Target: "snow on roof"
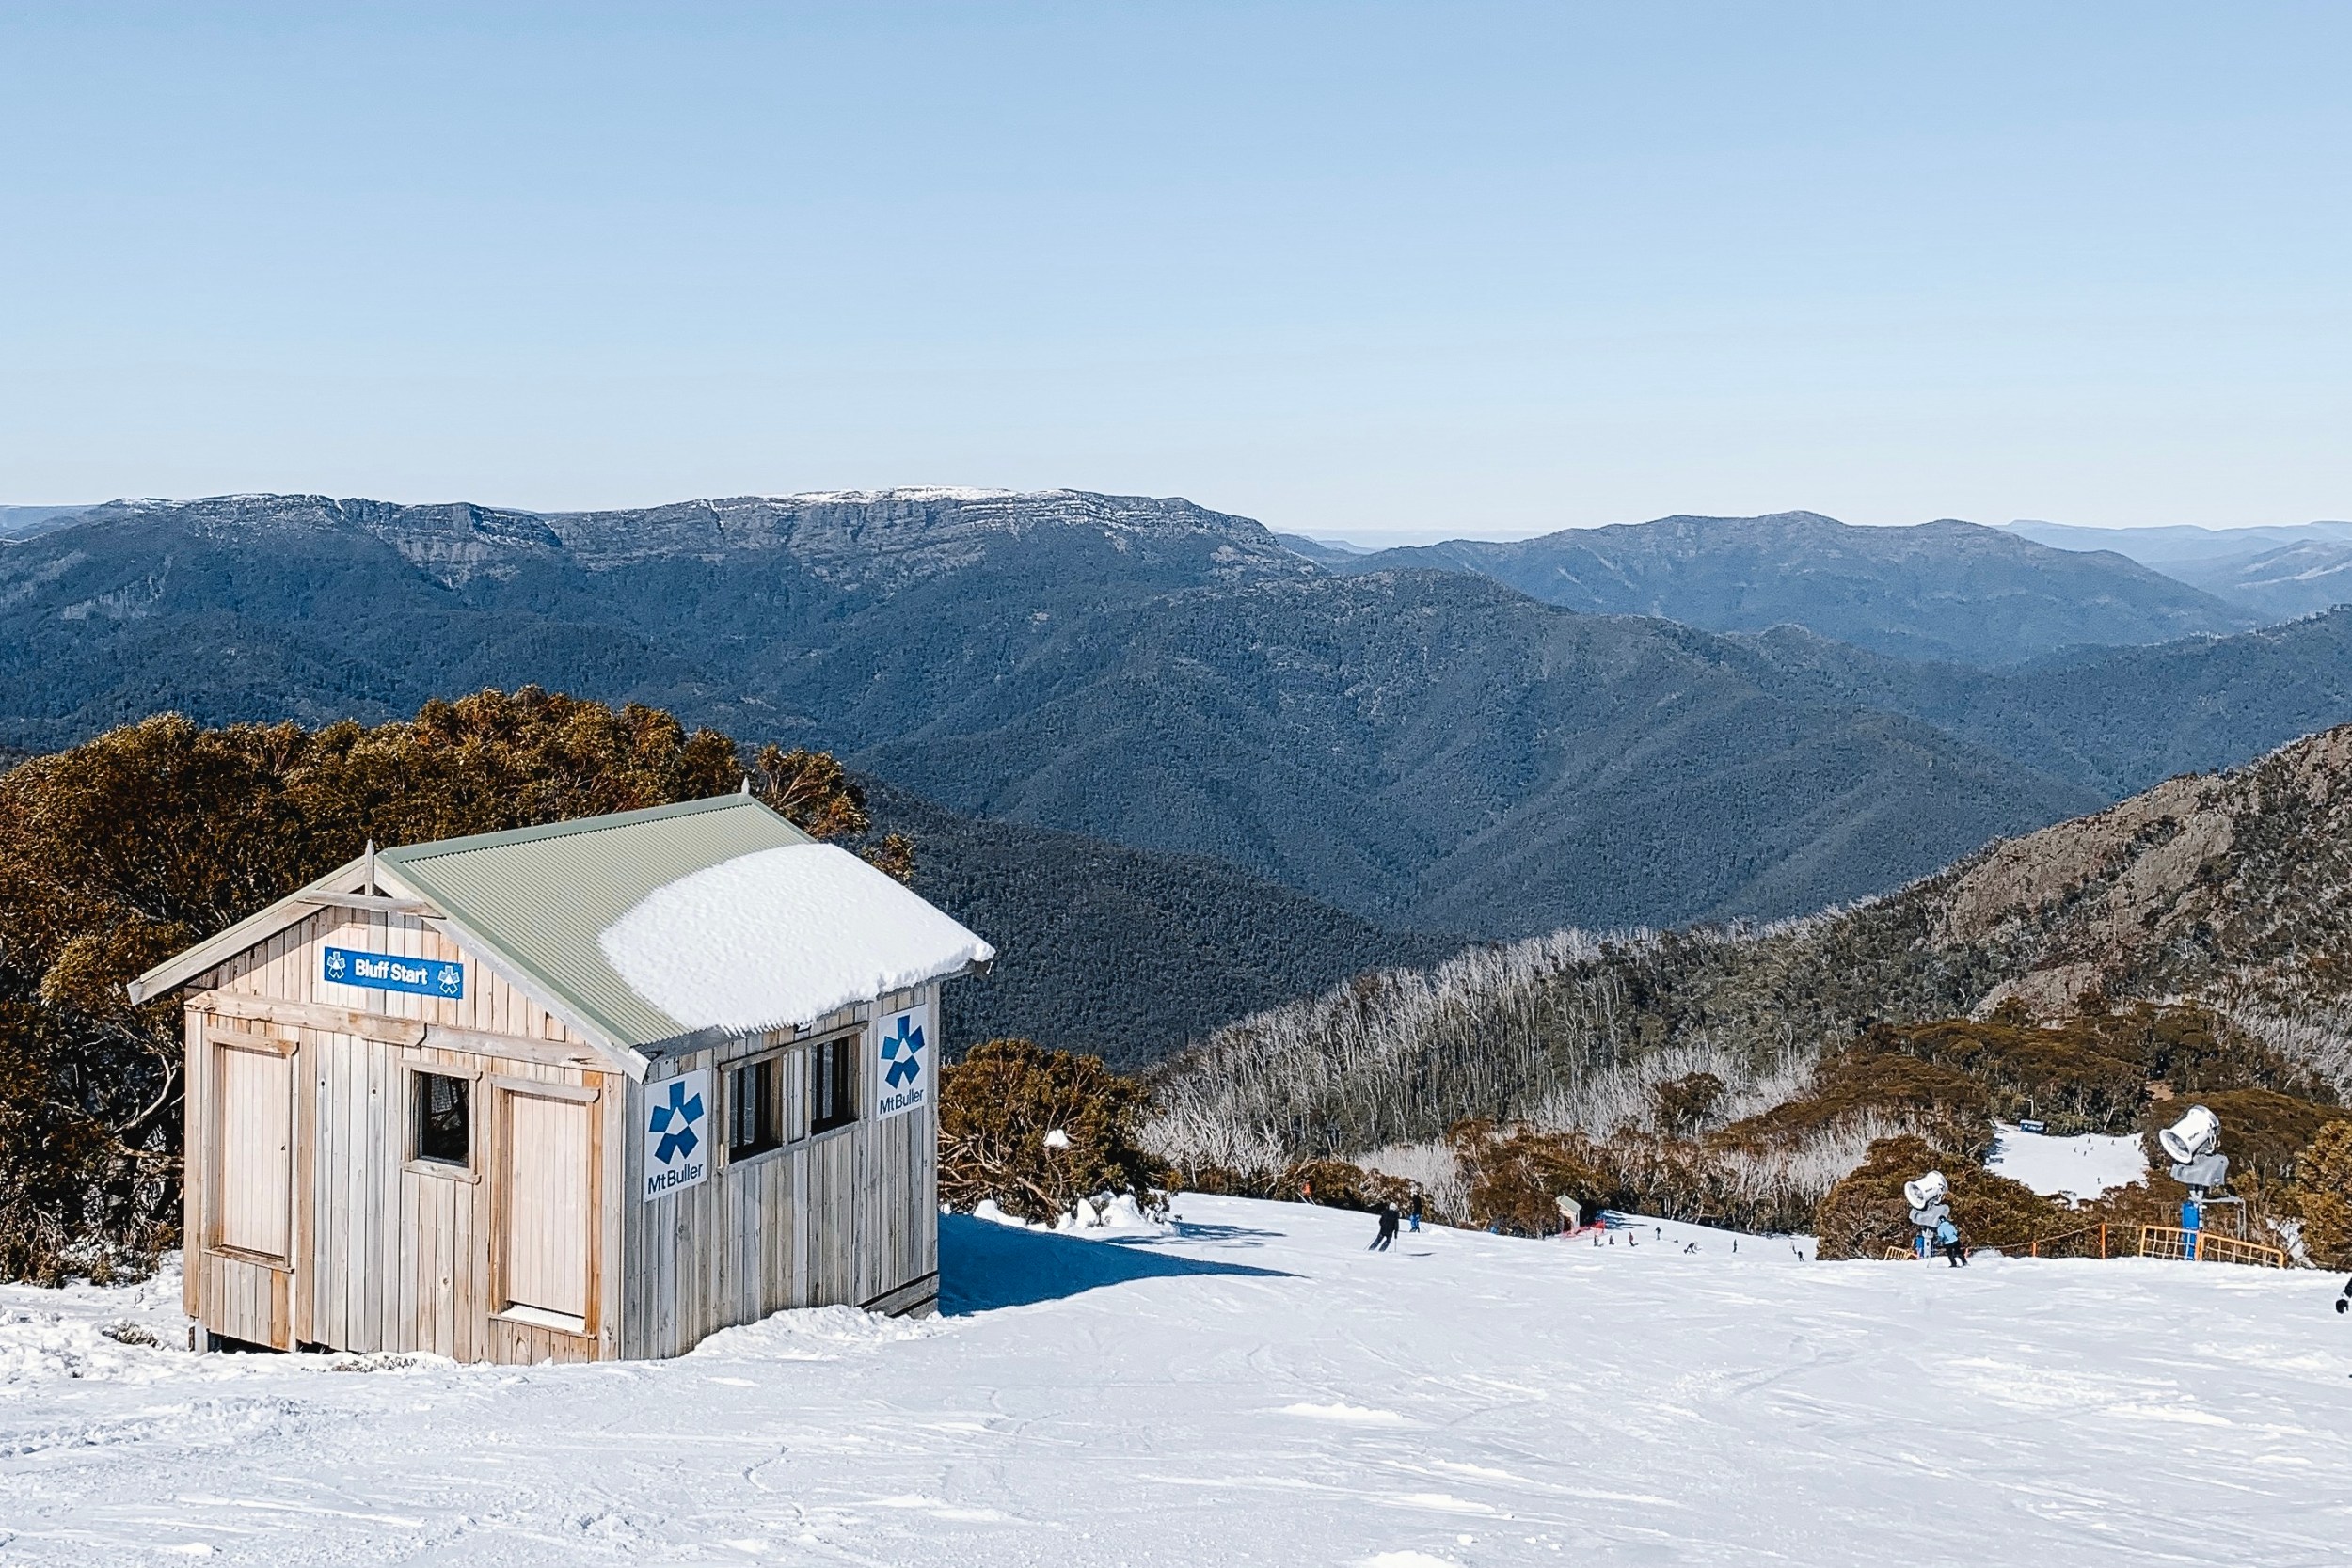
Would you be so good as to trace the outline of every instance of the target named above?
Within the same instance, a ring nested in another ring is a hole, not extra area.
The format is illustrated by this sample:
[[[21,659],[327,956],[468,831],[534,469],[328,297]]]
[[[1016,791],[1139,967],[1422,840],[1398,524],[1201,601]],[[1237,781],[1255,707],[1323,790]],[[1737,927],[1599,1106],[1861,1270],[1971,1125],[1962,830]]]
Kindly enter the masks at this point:
[[[2041,1195],[2093,1199],[2108,1189],[2132,1185],[2145,1179],[2148,1167],[2142,1143],[2137,1135],[2085,1134],[2067,1137],[2026,1132],[2013,1124],[1996,1123],[1996,1145],[1985,1164],[1988,1171],[2020,1182]]]
[[[995,958],[992,945],[892,879],[836,846],[805,843],[745,854],[658,886],[600,932],[598,944],[614,972],[646,1002],[691,1028],[718,1028],[743,1033],[804,1024],[844,1006],[947,975]]]

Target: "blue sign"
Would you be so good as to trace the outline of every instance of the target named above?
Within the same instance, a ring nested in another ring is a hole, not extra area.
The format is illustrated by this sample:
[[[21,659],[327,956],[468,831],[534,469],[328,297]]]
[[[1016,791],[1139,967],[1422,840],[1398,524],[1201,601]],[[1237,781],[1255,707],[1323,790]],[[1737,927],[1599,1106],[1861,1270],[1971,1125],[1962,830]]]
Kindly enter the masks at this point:
[[[363,988],[393,990],[456,1000],[464,996],[464,966],[460,961],[411,958],[329,946],[324,950],[323,977],[329,982]]]

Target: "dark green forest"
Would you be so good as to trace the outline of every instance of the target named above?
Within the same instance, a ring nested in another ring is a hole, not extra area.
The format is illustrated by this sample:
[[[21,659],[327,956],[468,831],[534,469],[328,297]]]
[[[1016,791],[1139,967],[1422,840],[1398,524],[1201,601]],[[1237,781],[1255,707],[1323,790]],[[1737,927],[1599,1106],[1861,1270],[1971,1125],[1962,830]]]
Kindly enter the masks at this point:
[[[2261,632],[2087,652],[1998,672],[1888,657],[1791,627],[1726,636],[1655,620],[1575,613],[1458,570],[1336,577],[1286,551],[1257,524],[1176,502],[1059,493],[1041,497],[855,502],[735,501],[564,516],[273,497],[116,506],[0,554],[0,741],[45,751],[168,708],[206,721],[394,720],[437,693],[528,680],[611,702],[637,701],[731,733],[828,752],[956,812],[1173,853],[1208,854],[1388,928],[1510,935],[1800,913],[1922,876],[1986,841],[2075,814],[2181,770],[2233,765],[2352,714],[2352,618],[2338,613]],[[1917,562],[1923,584],[1955,562]]]

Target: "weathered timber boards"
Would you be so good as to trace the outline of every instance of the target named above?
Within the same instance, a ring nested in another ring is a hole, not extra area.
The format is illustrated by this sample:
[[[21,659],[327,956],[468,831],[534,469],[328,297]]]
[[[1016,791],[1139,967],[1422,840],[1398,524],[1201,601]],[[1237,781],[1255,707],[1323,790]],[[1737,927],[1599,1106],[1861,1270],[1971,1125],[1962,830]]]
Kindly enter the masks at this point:
[[[199,978],[199,984],[238,996],[320,1005],[366,1018],[420,1022],[450,1029],[595,1049],[589,1040],[573,1033],[551,1012],[483,961],[413,914],[328,908],[259,943]],[[324,948],[330,945],[425,960],[461,961],[466,976],[464,997],[450,999],[340,984],[324,978]],[[346,1028],[350,1025],[323,1020],[313,1026]]]

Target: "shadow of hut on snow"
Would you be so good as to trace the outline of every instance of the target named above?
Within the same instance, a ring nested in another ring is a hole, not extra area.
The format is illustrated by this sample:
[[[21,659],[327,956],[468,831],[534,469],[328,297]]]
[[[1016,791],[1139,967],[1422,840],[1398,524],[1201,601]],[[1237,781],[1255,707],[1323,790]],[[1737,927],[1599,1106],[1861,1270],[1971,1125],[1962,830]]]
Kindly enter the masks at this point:
[[[941,1292],[938,1309],[945,1315],[957,1315],[1058,1299],[1138,1279],[1189,1275],[1290,1277],[1284,1271],[1173,1255],[1158,1251],[1156,1237],[1089,1239],[1038,1230],[1025,1230],[968,1215],[941,1214],[939,1224]]]

